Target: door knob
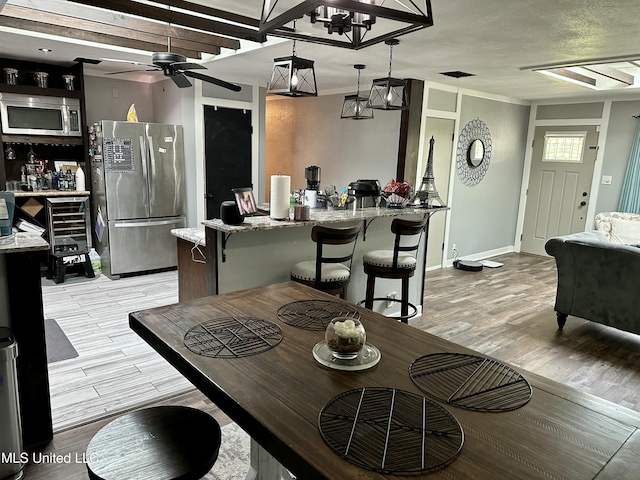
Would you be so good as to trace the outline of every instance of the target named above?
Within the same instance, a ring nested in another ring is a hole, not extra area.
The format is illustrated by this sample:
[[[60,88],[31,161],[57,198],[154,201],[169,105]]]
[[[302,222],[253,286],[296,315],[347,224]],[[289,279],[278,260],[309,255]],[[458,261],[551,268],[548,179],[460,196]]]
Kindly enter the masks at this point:
[[[589,194],[587,192],[583,192],[582,195],[584,197],[585,197]]]
[[[585,201],[581,201],[583,202],[580,202],[580,206],[585,206],[587,203]]]

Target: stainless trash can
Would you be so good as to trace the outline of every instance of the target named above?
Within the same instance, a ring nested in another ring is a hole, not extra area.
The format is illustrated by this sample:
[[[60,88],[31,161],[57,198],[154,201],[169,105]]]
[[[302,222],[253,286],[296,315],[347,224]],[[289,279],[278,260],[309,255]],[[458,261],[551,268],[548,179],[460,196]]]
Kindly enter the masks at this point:
[[[22,449],[22,437],[17,384],[16,361],[18,353],[18,347],[11,330],[6,327],[0,327],[0,425],[2,425],[2,433],[0,437],[0,480],[17,480],[23,478],[24,456]]]

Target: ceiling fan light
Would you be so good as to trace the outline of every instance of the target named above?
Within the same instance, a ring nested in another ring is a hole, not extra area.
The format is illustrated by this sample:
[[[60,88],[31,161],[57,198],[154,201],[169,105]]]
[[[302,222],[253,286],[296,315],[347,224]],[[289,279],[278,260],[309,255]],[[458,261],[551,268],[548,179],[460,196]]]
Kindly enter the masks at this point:
[[[267,93],[293,97],[310,96],[317,96],[317,88],[314,67],[314,61],[305,59],[293,55],[288,57],[282,57],[274,59],[273,70],[271,80],[268,87]]]

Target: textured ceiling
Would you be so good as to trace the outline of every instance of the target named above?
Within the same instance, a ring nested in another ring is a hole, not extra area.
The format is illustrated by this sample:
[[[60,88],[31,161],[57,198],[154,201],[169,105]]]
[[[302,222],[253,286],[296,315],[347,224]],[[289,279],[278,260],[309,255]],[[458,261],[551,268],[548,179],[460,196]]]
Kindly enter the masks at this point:
[[[409,77],[522,100],[550,99],[564,97],[602,97],[602,93],[522,69],[527,66],[637,54],[640,60],[640,47],[634,42],[640,32],[640,2],[636,0],[617,0],[613,2],[598,2],[575,0],[523,0],[508,2],[501,0],[432,0],[434,26],[399,38],[400,44],[393,51],[393,76]],[[361,85],[367,89],[373,79],[387,74],[389,49],[382,43],[359,51],[297,42],[297,56],[315,60],[317,81],[320,93],[355,89],[355,63],[363,63],[368,67],[362,72]],[[76,57],[97,58],[120,58],[144,62],[150,60],[150,55],[72,44],[61,37],[24,36],[5,28],[0,34],[0,56],[69,63]],[[266,85],[270,78],[273,57],[291,55],[292,42],[276,42],[272,45],[264,45],[246,53],[225,51],[213,61],[205,63],[209,70],[204,73],[231,81]],[[197,3],[258,18],[262,0],[229,1],[200,0]],[[122,64],[104,63],[87,73],[101,75],[108,71],[122,70]],[[439,73],[453,70],[468,72],[476,76],[457,79],[444,76]],[[114,77],[147,81],[160,79],[147,73]],[[640,85],[615,91],[611,94],[640,93]],[[44,46],[54,49],[47,57],[36,49]]]

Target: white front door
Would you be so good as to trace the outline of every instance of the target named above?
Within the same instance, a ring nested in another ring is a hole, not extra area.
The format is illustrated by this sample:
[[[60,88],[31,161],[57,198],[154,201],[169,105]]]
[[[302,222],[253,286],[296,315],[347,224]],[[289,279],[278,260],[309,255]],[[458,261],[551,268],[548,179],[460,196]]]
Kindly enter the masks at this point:
[[[551,237],[584,231],[594,167],[597,154],[598,131],[596,126],[536,127],[532,156],[530,178],[528,187],[521,247],[522,252],[540,255],[546,255],[544,248],[546,241]]]

